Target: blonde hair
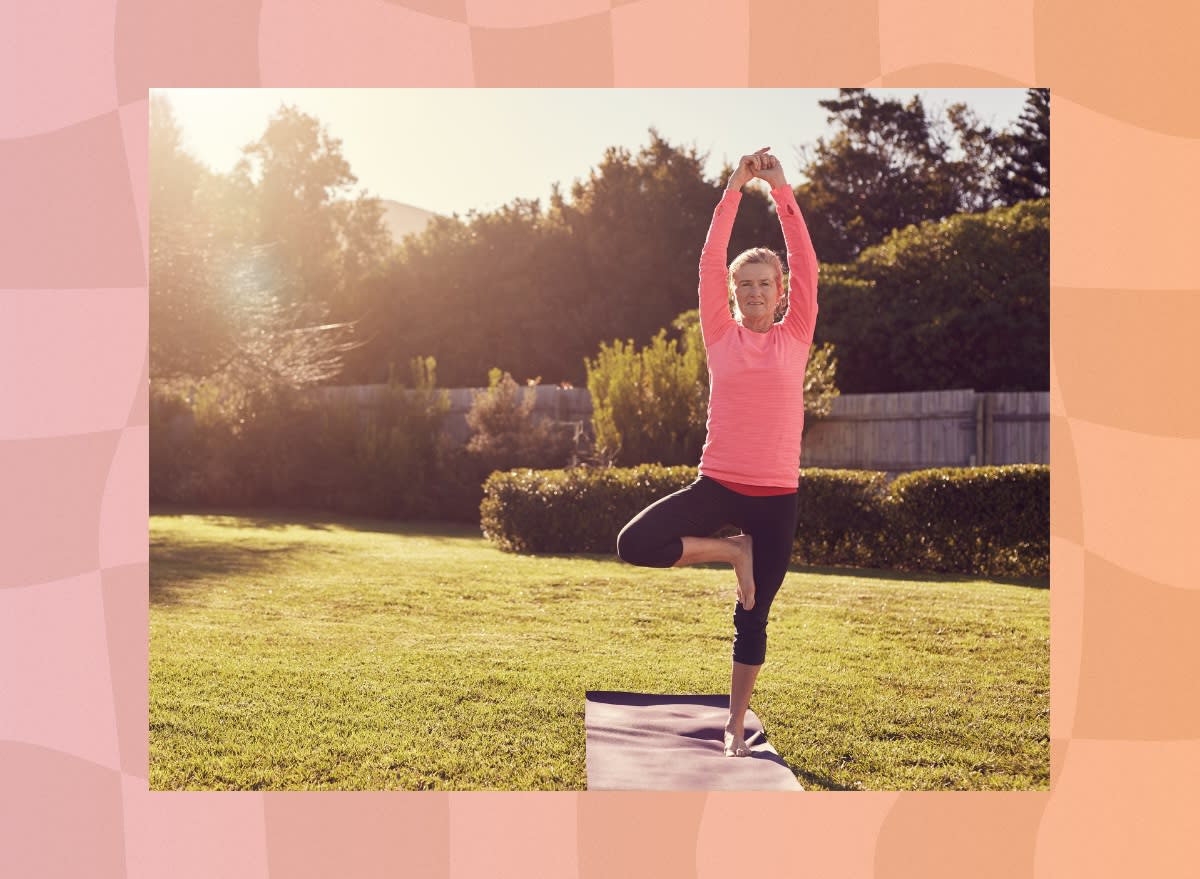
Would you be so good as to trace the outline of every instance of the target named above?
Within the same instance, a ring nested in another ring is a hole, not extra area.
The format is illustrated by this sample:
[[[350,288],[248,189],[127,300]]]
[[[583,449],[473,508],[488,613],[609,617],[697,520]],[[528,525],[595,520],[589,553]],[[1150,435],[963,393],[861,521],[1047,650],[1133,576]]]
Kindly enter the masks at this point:
[[[775,251],[765,247],[756,247],[744,251],[737,256],[729,266],[727,282],[729,290],[730,308],[735,317],[739,317],[737,302],[734,292],[734,273],[744,265],[753,263],[771,265],[774,269],[780,290],[780,294],[775,313],[775,321],[780,320],[787,309],[788,303],[788,288],[785,282],[783,263]]]

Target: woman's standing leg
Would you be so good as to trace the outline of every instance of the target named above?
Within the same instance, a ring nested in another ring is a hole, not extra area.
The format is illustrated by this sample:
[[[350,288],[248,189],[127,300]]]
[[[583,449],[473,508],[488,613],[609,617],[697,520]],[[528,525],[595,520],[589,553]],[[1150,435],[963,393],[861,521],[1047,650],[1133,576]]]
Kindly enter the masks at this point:
[[[749,751],[744,738],[745,716],[759,671],[765,659],[767,622],[770,608],[787,571],[795,534],[797,511],[797,494],[743,499],[744,514],[735,523],[752,536],[754,578],[757,587],[755,604],[748,610],[740,605],[735,607],[734,618],[735,633],[731,679],[730,710],[725,732],[725,755],[730,756],[747,756]]]

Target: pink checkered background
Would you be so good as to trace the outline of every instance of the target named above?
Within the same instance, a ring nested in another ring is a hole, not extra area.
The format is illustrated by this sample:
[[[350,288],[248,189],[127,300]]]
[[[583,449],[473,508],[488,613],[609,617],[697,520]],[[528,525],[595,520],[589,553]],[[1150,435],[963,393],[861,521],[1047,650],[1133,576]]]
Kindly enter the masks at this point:
[[[0,877],[549,877],[789,875],[856,877],[1111,877],[1197,875],[1200,802],[1200,555],[1195,551],[1200,450],[1199,267],[1194,209],[1200,198],[1200,113],[1196,112],[1200,7],[1048,0],[962,4],[959,0],[798,0],[396,0],[208,0],[39,1],[0,8],[0,671]],[[1049,794],[153,793],[147,791],[147,92],[150,87],[310,86],[630,86],[1049,86],[1052,90],[1052,790]]]

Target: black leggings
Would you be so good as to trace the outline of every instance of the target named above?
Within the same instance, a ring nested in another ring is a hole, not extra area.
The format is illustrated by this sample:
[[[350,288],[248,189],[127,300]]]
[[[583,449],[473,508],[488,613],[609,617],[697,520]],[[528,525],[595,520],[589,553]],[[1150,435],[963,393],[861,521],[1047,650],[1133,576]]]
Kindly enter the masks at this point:
[[[739,603],[735,605],[733,659],[741,664],[761,665],[765,659],[767,625],[770,606],[782,582],[790,560],[797,521],[798,494],[752,497],[737,493],[702,475],[695,483],[656,502],[642,511],[623,528],[617,539],[617,552],[622,560],[640,566],[667,568],[673,566],[683,554],[683,536],[707,537],[726,524],[740,528],[752,538],[755,603],[752,611],[745,611]]]

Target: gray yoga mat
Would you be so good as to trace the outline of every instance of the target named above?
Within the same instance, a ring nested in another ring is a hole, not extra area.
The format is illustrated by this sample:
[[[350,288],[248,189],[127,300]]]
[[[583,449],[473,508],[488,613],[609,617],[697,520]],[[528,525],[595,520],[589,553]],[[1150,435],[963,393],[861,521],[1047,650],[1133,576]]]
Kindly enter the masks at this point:
[[[587,691],[585,707],[587,789],[593,790],[804,790],[789,767],[767,741],[761,723],[751,710],[746,713],[746,737],[752,754],[744,758],[726,757],[723,752],[723,733],[729,705],[728,695],[658,695],[610,691]]]

